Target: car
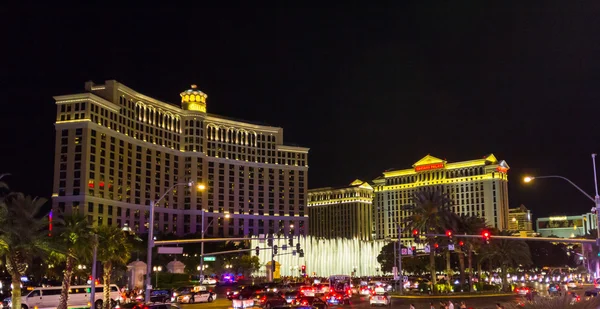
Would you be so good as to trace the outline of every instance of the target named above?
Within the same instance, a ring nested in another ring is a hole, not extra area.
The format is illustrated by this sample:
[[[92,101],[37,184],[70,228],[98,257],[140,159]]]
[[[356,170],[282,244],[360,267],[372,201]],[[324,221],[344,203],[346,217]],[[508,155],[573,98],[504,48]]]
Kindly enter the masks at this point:
[[[532,293],[533,289],[533,288],[525,286],[521,287],[515,287],[514,291],[516,295],[524,296],[530,293]]]
[[[256,294],[260,293],[264,291],[264,287],[260,286],[252,285],[254,286],[248,286],[244,287],[238,292],[233,292],[230,299],[237,299],[241,300],[248,299],[254,299],[256,295]]]
[[[569,282],[568,280],[567,287],[570,288],[577,288],[578,286],[578,285],[577,281],[571,280]]]
[[[315,292],[315,288],[311,286],[302,286],[299,291],[301,295],[305,296],[314,297],[316,293]]]
[[[299,292],[297,291],[285,291],[287,292],[283,292],[282,295],[286,300],[288,304],[293,304],[295,300],[299,298],[301,296]]]
[[[154,303],[150,303],[146,304],[142,303],[137,303],[131,308],[134,309],[179,309],[181,308],[174,304]]]
[[[313,284],[313,286],[315,289],[315,294],[318,295],[324,295],[329,292],[329,284],[324,284],[318,283],[320,284]]]
[[[206,278],[202,280],[202,284],[205,285],[215,285],[217,284],[217,280],[214,278],[209,278],[211,277],[207,278]]]
[[[376,294],[371,296],[369,302],[371,307],[372,306],[390,306],[391,308],[391,297],[386,293],[380,294],[376,293]]]
[[[553,295],[562,295],[562,289],[560,285],[555,283],[550,283],[548,289],[548,294]]]
[[[150,294],[150,302],[157,302],[161,303],[170,302],[171,298],[171,291],[167,290],[152,290]]]
[[[599,289],[591,289],[593,290],[588,290],[584,292],[584,296],[586,300],[590,300],[589,299],[594,297],[598,297],[598,295],[600,291]]]
[[[287,302],[285,298],[281,296],[281,294],[273,292],[264,292],[256,294],[256,299],[258,301],[258,305],[266,309],[269,309],[273,307],[278,307],[287,305]],[[256,300],[255,302],[256,305]]]
[[[359,290],[359,294],[364,296],[368,296],[372,294],[372,290],[367,286],[361,286]]]
[[[314,308],[322,309],[326,309],[328,308],[328,304],[321,299],[317,297],[304,297],[304,296],[296,299],[293,303],[296,309],[299,306],[310,306]]]
[[[333,291],[328,294],[327,295],[325,299],[328,305],[346,305],[344,304],[350,305],[350,298],[348,293],[345,293],[341,291]]]
[[[177,289],[179,291],[175,297],[175,301],[178,303],[190,303],[188,304],[199,302],[211,302],[215,300],[217,296],[212,290],[208,290],[205,286],[198,286],[191,289]]]

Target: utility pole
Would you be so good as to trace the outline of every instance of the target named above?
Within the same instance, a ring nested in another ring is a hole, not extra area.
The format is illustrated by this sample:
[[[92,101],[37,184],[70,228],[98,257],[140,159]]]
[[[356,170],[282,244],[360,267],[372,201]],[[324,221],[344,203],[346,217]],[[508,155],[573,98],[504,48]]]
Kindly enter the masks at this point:
[[[394,267],[396,271],[396,275],[399,280],[400,277],[398,276],[397,259],[397,254],[396,249],[397,251],[397,245],[395,241],[394,244]],[[398,288],[399,287],[395,286],[395,290],[398,290]],[[394,279],[396,279],[395,277]],[[397,284],[396,282],[395,284]]]
[[[90,304],[91,308],[95,308],[95,292],[96,288],[95,286],[97,267],[97,255],[98,239],[98,235],[94,234],[93,255],[92,272],[91,279]]]
[[[402,248],[401,237],[402,229],[399,223],[397,224],[398,234],[398,245],[399,249],[398,256],[398,273],[400,284],[399,290],[399,294],[402,295],[403,293],[403,287],[404,281],[403,283],[402,264],[402,255],[401,246]]]

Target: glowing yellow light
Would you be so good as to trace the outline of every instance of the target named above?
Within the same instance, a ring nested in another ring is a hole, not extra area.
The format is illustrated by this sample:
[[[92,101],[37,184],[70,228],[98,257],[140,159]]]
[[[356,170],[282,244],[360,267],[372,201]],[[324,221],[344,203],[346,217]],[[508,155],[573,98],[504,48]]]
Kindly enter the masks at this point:
[[[197,185],[197,189],[200,191],[206,190],[204,189],[206,188],[205,185],[200,183],[200,184]]]
[[[528,183],[535,179],[535,177],[534,177],[526,176],[528,177],[524,177],[523,181],[526,183]]]
[[[225,214],[225,218],[230,218],[230,214]]]

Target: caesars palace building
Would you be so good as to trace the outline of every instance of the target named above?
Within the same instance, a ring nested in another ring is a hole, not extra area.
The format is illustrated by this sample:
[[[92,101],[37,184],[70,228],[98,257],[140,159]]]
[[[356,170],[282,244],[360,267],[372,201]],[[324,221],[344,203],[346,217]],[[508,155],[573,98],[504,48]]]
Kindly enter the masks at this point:
[[[208,229],[207,236],[223,237],[277,233],[308,234],[307,192],[308,148],[283,145],[283,128],[234,120],[207,113],[206,106],[207,95],[197,89],[195,85],[181,93],[181,105],[163,102],[139,93],[116,81],[110,80],[101,85],[85,82],[85,92],[54,97],[57,107],[56,124],[56,153],[54,170],[53,207],[67,213],[75,212],[84,215],[95,225],[128,226],[136,232],[144,233],[147,229],[150,203],[167,194],[156,206],[155,232],[182,235],[200,232],[205,225]],[[204,186],[202,190],[186,185],[191,181]]]
[[[490,226],[503,230],[508,228],[508,183],[507,172],[509,167],[505,161],[498,161],[494,155],[490,154],[478,159],[459,162],[450,162],[428,155],[417,162],[409,169],[394,170],[384,171],[383,175],[373,181],[374,198],[373,202],[375,239],[398,239],[397,223],[404,222],[410,213],[404,210],[402,206],[412,204],[412,196],[418,190],[438,188],[448,194],[453,203],[451,207],[456,214],[468,216],[477,216],[485,219]],[[402,233],[401,238],[404,243],[409,244],[413,242],[411,231],[405,229]]]

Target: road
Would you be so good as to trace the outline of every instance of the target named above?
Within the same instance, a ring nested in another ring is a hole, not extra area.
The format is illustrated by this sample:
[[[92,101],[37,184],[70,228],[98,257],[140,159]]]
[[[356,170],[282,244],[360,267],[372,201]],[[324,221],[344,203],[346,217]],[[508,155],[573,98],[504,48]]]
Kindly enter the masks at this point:
[[[461,300],[464,300],[469,308],[486,309],[484,308],[496,309],[495,304],[500,303],[504,304],[509,303],[515,303],[519,297],[513,296],[505,296],[503,297],[484,297],[459,299],[455,298],[451,300],[456,304],[459,304]],[[439,308],[442,300],[448,301],[450,299],[435,299],[431,300],[425,299],[402,299],[394,298],[392,301],[392,308],[409,308],[409,304],[414,304],[416,309],[429,309],[430,302],[433,302],[435,308]],[[219,294],[217,299],[211,303],[182,304],[181,309],[222,309],[231,308],[232,303],[224,297],[226,295]],[[356,309],[370,308],[369,300],[368,297],[360,297],[356,296],[352,298],[352,302],[350,306],[339,306],[339,308]],[[455,308],[459,308],[459,306],[455,304]],[[337,308],[335,305],[332,309]]]

